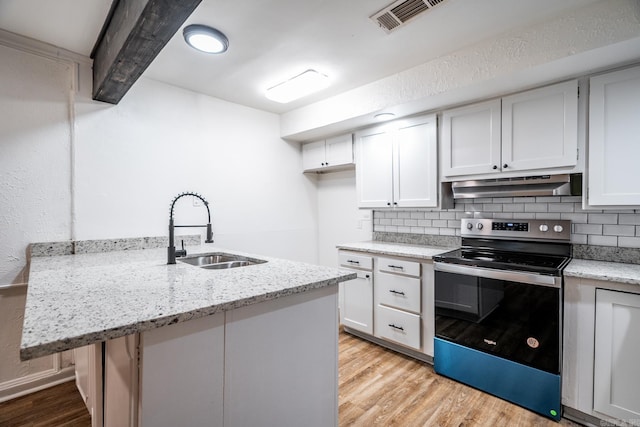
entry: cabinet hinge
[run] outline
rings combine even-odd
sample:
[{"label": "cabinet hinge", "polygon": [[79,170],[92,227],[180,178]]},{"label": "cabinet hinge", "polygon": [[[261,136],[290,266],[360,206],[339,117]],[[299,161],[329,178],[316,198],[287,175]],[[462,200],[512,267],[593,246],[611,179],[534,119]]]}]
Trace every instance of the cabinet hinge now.
[{"label": "cabinet hinge", "polygon": [[577,97],[580,98],[580,88],[578,85],[577,92]]},{"label": "cabinet hinge", "polygon": [[577,155],[576,159],[579,160],[580,156],[579,158],[579,148],[577,148],[576,152],[577,150]]}]

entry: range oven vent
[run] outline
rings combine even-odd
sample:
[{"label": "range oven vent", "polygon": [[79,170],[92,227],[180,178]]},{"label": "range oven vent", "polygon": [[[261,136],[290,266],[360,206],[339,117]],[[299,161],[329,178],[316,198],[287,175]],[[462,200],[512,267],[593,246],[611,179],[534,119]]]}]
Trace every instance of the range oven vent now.
[{"label": "range oven vent", "polygon": [[371,16],[370,19],[380,26],[385,32],[389,33],[405,24],[412,19],[423,13],[444,2],[444,0],[398,0]]}]

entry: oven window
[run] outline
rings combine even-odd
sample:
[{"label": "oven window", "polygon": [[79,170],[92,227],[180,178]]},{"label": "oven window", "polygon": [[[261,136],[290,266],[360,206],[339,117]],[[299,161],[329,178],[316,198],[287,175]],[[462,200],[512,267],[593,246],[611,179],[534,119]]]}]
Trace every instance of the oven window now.
[{"label": "oven window", "polygon": [[473,276],[436,271],[435,288],[436,310],[436,336],[470,348],[482,351],[555,374],[560,373],[560,289],[493,279],[480,278]]}]

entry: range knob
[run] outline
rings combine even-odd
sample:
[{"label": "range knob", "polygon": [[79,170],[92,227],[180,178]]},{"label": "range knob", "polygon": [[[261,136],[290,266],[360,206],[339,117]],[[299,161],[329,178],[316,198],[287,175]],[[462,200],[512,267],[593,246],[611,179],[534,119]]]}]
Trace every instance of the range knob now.
[{"label": "range knob", "polygon": [[545,224],[543,224],[539,226],[539,230],[542,232],[547,232],[548,230],[548,226]]},{"label": "range knob", "polygon": [[554,231],[558,233],[562,232],[563,231],[563,227],[560,225],[555,225],[553,228]]},{"label": "range knob", "polygon": [[478,223],[476,227],[477,227],[478,230],[482,230],[483,229],[483,225],[482,223]]},{"label": "range knob", "polygon": [[473,224],[469,222],[469,224],[468,222],[466,226],[467,228],[467,229],[471,230],[473,228]]}]

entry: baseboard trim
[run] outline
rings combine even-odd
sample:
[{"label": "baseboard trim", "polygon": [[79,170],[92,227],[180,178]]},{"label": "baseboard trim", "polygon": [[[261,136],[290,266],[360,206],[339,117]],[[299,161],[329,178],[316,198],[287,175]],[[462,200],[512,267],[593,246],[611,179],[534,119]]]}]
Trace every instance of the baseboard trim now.
[{"label": "baseboard trim", "polygon": [[4,382],[0,384],[0,403],[7,401],[35,392],[66,382],[75,380],[75,369],[73,365],[69,367],[60,369],[51,369]]},{"label": "baseboard trim", "polygon": [[433,365],[433,357],[425,354],[379,338],[350,328],[342,325],[343,331],[376,344],[394,351],[427,363]]}]

